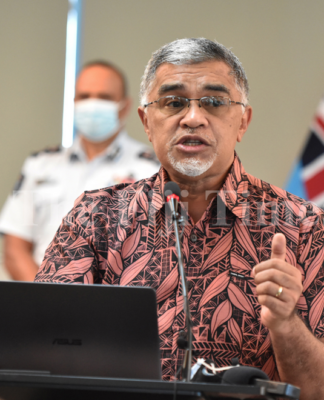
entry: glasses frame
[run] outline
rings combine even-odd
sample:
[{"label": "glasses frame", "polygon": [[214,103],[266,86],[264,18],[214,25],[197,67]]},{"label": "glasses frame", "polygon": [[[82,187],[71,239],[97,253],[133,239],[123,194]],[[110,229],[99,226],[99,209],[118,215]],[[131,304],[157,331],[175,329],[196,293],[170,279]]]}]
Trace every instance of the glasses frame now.
[{"label": "glasses frame", "polygon": [[[145,108],[155,103],[159,103],[160,100],[168,98],[169,99],[185,99],[186,102],[188,102],[188,109],[190,105],[190,101],[194,101],[192,100],[198,101],[198,103],[199,107],[204,109],[204,108],[201,104],[201,100],[207,98],[215,98],[215,99],[219,98],[223,99],[227,99],[229,103],[228,106],[235,105],[241,105],[244,107],[248,106],[242,102],[238,102],[234,101],[227,97],[219,96],[204,96],[198,99],[192,98],[188,98],[181,96],[170,95],[168,96],[164,96],[154,101],[144,104],[144,108]],[[177,115],[178,113],[182,111],[183,110],[179,110],[179,111],[172,115]],[[163,113],[162,109],[159,106],[160,111]],[[186,108],[185,106],[184,109]]]}]

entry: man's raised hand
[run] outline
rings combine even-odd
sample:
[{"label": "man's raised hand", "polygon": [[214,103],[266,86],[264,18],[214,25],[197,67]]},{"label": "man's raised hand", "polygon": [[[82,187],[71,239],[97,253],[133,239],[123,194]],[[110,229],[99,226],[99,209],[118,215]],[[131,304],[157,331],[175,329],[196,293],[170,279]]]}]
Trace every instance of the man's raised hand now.
[{"label": "man's raised hand", "polygon": [[295,315],[295,308],[300,296],[302,292],[302,283],[301,274],[299,270],[285,261],[286,251],[286,239],[283,234],[279,233],[274,235],[272,243],[272,248],[271,259],[257,265],[254,269],[254,273],[258,300],[262,307],[261,314],[261,322],[271,331],[278,333],[289,332],[289,322]]}]

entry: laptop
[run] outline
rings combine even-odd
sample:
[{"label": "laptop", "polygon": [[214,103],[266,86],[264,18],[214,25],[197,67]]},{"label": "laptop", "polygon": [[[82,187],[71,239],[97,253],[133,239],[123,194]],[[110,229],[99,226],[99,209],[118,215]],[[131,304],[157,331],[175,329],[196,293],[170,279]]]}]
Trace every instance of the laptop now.
[{"label": "laptop", "polygon": [[157,321],[156,298],[154,289],[145,287],[127,287],[96,285],[76,285],[45,283],[11,282],[0,282],[0,373],[36,373],[60,375],[159,380],[161,376],[161,368]]}]

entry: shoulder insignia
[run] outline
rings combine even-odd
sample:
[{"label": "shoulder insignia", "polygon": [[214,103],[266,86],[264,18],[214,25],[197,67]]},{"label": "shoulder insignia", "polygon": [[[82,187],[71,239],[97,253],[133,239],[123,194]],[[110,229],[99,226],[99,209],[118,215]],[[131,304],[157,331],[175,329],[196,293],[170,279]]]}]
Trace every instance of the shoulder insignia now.
[{"label": "shoulder insignia", "polygon": [[79,156],[75,153],[71,153],[70,156],[70,162],[75,162],[80,161],[80,160]]},{"label": "shoulder insignia", "polygon": [[48,147],[42,150],[35,152],[30,155],[33,157],[35,157],[41,154],[52,153],[57,153],[62,151],[62,148],[59,144],[58,146]]},{"label": "shoulder insignia", "polygon": [[20,175],[14,186],[13,191],[13,195],[18,194],[18,193],[21,188],[25,178],[26,177],[22,174],[20,174]]},{"label": "shoulder insignia", "polygon": [[138,155],[139,158],[145,159],[149,161],[151,161],[159,165],[160,165],[160,162],[156,156],[156,155],[153,150],[149,150],[148,148],[148,150],[141,152]]},{"label": "shoulder insignia", "polygon": [[114,161],[117,156],[118,156],[121,151],[121,149],[119,146],[117,147],[110,152],[106,157],[106,161]]}]

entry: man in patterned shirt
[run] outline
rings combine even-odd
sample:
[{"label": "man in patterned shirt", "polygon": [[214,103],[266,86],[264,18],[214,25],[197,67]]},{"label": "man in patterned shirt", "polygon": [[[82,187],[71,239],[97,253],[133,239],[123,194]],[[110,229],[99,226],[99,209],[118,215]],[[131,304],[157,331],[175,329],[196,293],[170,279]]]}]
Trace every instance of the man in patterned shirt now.
[{"label": "man in patterned shirt", "polygon": [[184,354],[177,346],[177,339],[184,326],[184,313],[172,224],[164,207],[163,192],[165,183],[170,180],[177,182],[181,188],[182,212],[187,219],[183,234],[184,265],[189,284],[189,301],[193,324],[193,346],[199,356],[212,359],[220,366],[228,365],[233,357],[238,357],[242,364],[261,368],[273,379],[285,381],[302,387],[302,398],[320,398],[323,391],[321,381],[324,359],[324,325],[323,212],[313,205],[246,173],[234,150],[236,142],[240,142],[251,120],[252,111],[247,102],[248,86],[246,75],[239,61],[233,53],[220,44],[206,39],[182,39],[165,45],[153,54],[146,68],[141,85],[142,104],[138,111],[146,132],[162,165],[158,174],[133,184],[119,185],[102,190],[88,191],[78,198],[73,209],[65,218],[48,249],[36,278],[38,282],[94,283],[152,287],[156,289],[163,376],[172,380]]}]

